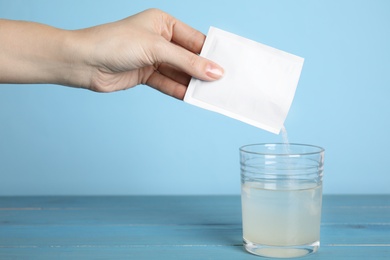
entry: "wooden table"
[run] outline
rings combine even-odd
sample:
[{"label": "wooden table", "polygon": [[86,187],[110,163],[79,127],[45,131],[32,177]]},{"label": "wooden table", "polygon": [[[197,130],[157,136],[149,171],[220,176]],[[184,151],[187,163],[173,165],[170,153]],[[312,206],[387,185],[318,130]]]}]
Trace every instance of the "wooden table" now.
[{"label": "wooden table", "polygon": [[[119,196],[83,197],[72,196],[54,197],[0,197],[0,259],[194,259],[198,260],[209,259],[263,259],[245,252],[242,246],[241,209],[239,196]],[[359,196],[324,196],[321,232],[321,249],[315,254],[303,258],[307,259],[390,259],[390,195],[379,195]]]}]

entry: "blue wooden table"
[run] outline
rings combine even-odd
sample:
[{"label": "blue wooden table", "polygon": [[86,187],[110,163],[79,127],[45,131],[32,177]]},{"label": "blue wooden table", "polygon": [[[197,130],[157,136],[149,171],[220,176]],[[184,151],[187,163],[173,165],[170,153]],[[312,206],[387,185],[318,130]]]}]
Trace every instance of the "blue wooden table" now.
[{"label": "blue wooden table", "polygon": [[[71,196],[57,197],[48,197],[0,197],[0,259],[198,259],[263,259],[245,252],[242,246],[241,209],[239,196],[171,196],[75,197]],[[324,196],[321,232],[321,248],[317,253],[303,258],[304,259],[390,259],[390,195],[371,195],[369,196]]]}]

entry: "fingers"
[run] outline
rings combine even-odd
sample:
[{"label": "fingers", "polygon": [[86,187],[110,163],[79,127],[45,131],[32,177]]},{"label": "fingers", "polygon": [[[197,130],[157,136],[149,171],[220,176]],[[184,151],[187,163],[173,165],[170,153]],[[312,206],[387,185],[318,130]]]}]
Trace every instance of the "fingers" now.
[{"label": "fingers", "polygon": [[157,31],[161,37],[159,43],[155,42],[154,46],[155,50],[154,55],[160,63],[167,63],[198,79],[210,81],[218,79],[223,75],[224,71],[219,65],[198,55],[201,51],[206,37],[200,32],[194,29],[188,25],[161,11],[156,10],[163,18],[158,20],[159,26]]},{"label": "fingers", "polygon": [[163,93],[178,99],[183,100],[186,92],[187,88],[186,86],[180,83],[175,81],[168,77],[156,71],[151,75],[146,82],[146,84],[158,90]]},{"label": "fingers", "polygon": [[144,51],[147,55],[147,59],[146,65],[152,65],[156,68],[159,64],[158,70],[149,75],[144,83],[164,93],[179,99],[183,99],[189,82],[192,77],[207,81],[212,81],[223,77],[224,69],[214,62],[199,56],[206,37],[200,32],[192,28],[184,23],[161,11],[156,9],[151,9],[142,13],[143,16],[148,16],[148,19],[140,19],[142,25],[146,21],[154,21],[151,27],[140,26],[140,28],[149,28],[151,32],[158,33],[146,39],[153,39],[151,43],[144,45]]},{"label": "fingers", "polygon": [[137,15],[140,16],[145,16],[147,19],[141,19],[141,23],[143,24],[147,21],[155,21],[153,29],[156,32],[167,40],[175,43],[194,53],[199,54],[206,38],[204,34],[186,24],[167,13],[161,10],[155,8],[151,8]]},{"label": "fingers", "polygon": [[196,54],[200,53],[204,43],[206,36],[202,33],[186,24],[180,21],[175,19],[174,25],[172,29],[172,42],[174,42],[188,50]]},{"label": "fingers", "polygon": [[189,83],[191,79],[191,76],[166,63],[162,63],[157,69],[160,73],[183,85],[188,86]]},{"label": "fingers", "polygon": [[209,81],[216,80],[222,77],[224,72],[223,68],[214,62],[199,56],[185,49],[165,40],[164,44],[157,45],[162,49],[156,51],[160,54],[161,61],[169,64],[183,71],[189,75],[202,80]]}]

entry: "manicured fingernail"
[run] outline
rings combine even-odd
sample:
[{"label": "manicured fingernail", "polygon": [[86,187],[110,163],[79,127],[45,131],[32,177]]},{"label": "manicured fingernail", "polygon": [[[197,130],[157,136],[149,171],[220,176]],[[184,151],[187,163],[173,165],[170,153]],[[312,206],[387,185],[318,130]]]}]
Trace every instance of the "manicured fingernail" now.
[{"label": "manicured fingernail", "polygon": [[209,64],[206,69],[206,75],[213,79],[218,79],[222,77],[224,73],[223,69],[213,64]]}]

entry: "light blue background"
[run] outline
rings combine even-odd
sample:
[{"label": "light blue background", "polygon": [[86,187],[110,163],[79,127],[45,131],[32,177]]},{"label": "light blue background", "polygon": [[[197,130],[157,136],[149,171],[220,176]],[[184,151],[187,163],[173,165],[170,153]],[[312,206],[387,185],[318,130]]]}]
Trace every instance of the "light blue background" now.
[{"label": "light blue background", "polygon": [[[164,95],[146,86],[138,86],[130,90],[107,94],[101,94],[78,89],[49,85],[0,85],[0,195],[81,194],[239,194],[240,188],[238,147],[245,144],[260,142],[281,142],[281,137],[234,120],[187,104]],[[0,1],[0,17],[36,21],[67,29],[81,28],[121,19],[150,7],[160,8],[205,33],[211,25],[304,57],[305,63],[294,101],[286,122],[290,141],[320,145],[326,149],[324,193],[389,193],[390,173],[388,168],[390,143],[389,133],[390,87],[390,1],[341,1],[337,0],[263,1],[95,1],[64,0],[58,1]]]}]

